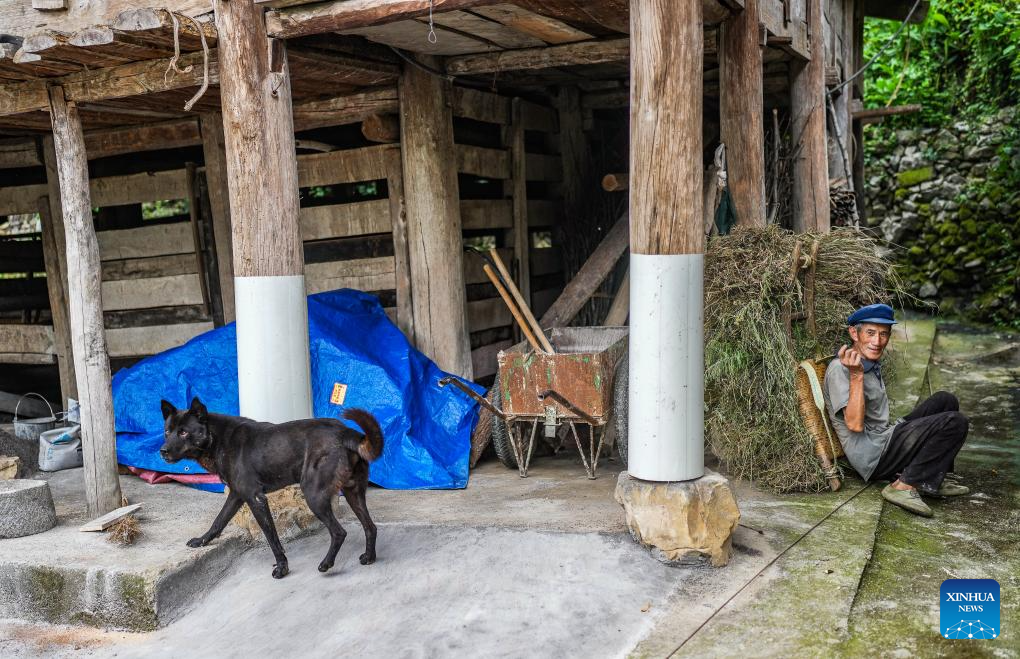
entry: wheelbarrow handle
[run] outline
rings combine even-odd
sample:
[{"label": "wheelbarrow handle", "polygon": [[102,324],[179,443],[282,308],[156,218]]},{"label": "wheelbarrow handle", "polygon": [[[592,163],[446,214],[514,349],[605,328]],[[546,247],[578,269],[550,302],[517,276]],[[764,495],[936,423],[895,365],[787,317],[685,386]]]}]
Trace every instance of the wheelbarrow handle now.
[{"label": "wheelbarrow handle", "polygon": [[539,401],[543,401],[547,398],[550,398],[563,406],[578,417],[593,426],[600,425],[592,416],[581,410],[559,393],[550,389],[538,395]]},{"label": "wheelbarrow handle", "polygon": [[439,380],[439,386],[444,387],[450,384],[455,386],[488,410],[506,422],[509,417],[489,402],[485,397],[481,396],[457,378],[451,376],[447,376]]}]

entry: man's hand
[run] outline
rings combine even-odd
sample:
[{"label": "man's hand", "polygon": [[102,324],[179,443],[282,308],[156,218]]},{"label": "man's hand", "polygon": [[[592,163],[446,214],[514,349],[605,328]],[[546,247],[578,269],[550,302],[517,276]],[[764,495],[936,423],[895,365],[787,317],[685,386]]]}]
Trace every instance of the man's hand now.
[{"label": "man's hand", "polygon": [[864,428],[865,410],[864,383],[864,375],[862,363],[862,355],[855,348],[843,345],[839,350],[838,357],[840,361],[849,371],[849,393],[848,402],[844,410],[844,419],[848,429],[853,432],[862,432]]},{"label": "man's hand", "polygon": [[838,353],[838,357],[842,365],[849,369],[852,375],[863,374],[862,357],[859,351],[852,347],[844,345],[840,349]]}]

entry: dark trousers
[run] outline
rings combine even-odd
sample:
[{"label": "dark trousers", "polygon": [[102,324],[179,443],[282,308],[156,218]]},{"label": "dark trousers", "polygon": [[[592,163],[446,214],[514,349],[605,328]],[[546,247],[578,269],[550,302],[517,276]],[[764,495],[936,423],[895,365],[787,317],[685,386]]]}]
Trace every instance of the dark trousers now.
[{"label": "dark trousers", "polygon": [[969,427],[969,419],[959,411],[959,402],[953,394],[939,391],[921,403],[895,427],[889,443],[873,475],[871,480],[900,480],[904,483],[916,487],[923,492],[935,493],[941,485],[946,473],[952,471],[955,458],[965,442]]}]

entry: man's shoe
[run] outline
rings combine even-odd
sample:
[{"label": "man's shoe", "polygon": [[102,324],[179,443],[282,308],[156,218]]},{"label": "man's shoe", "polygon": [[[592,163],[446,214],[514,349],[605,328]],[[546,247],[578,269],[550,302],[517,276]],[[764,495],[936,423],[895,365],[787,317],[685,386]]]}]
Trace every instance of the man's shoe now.
[{"label": "man's shoe", "polygon": [[943,497],[949,497],[967,495],[970,491],[969,487],[961,485],[955,482],[943,481],[936,494]]},{"label": "man's shoe", "polygon": [[933,513],[929,506],[922,500],[917,490],[897,490],[890,484],[885,487],[882,491],[882,496],[885,500],[910,512],[925,517],[932,517]]}]

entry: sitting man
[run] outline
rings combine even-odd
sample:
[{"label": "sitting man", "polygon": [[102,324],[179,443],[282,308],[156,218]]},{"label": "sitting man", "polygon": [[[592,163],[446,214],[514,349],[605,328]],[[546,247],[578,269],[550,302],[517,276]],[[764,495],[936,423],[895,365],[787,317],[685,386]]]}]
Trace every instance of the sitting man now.
[{"label": "sitting man", "polygon": [[880,359],[890,340],[892,326],[895,322],[892,308],[883,304],[874,304],[857,309],[848,319],[848,331],[853,343],[842,347],[827,368],[824,381],[827,411],[847,457],[854,469],[866,480],[892,480],[881,492],[886,500],[916,514],[931,518],[933,513],[920,495],[947,497],[967,494],[970,489],[957,483],[953,470],[954,459],[962,447],[968,433],[969,421],[959,410],[958,399],[951,393],[939,392],[919,404],[910,414],[894,423],[889,424],[889,402],[881,372]]}]

